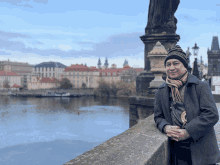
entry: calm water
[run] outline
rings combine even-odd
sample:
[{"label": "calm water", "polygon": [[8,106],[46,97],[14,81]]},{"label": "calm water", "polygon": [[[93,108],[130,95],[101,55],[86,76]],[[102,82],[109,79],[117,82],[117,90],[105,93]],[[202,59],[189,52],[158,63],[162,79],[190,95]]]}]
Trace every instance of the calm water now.
[{"label": "calm water", "polygon": [[129,106],[127,98],[119,100],[115,99],[106,100],[108,99],[97,100],[92,97],[74,98],[17,98],[3,97],[0,97],[0,165],[49,165],[47,164],[59,165],[63,164],[77,156],[111,138],[123,132],[129,128]]}]

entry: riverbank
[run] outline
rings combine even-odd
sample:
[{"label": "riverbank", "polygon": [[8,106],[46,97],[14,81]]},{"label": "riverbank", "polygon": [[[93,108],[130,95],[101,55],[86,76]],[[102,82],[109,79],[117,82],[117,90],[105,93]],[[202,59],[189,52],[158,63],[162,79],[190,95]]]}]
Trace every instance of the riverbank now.
[{"label": "riverbank", "polygon": [[73,95],[86,96],[86,95],[90,96],[92,95],[93,97],[94,93],[94,89],[47,89],[43,90],[45,89],[41,89],[39,90],[30,90],[14,91],[0,91],[0,95],[3,96],[10,96],[11,94],[15,94],[19,96],[22,96],[33,97],[46,94],[50,91],[53,93],[56,92],[64,92],[69,93]]}]

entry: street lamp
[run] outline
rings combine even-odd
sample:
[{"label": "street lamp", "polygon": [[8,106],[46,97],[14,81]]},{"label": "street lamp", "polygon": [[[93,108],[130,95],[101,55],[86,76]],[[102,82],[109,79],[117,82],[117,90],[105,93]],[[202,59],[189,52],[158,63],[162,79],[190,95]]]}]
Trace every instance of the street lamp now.
[{"label": "street lamp", "polygon": [[195,46],[193,47],[192,47],[194,55],[194,59],[195,57],[196,59],[198,54],[199,48],[195,42]]},{"label": "street lamp", "polygon": [[193,71],[193,75],[194,75],[199,79],[200,79],[199,74],[197,63],[197,57],[199,48],[195,42],[195,46],[193,47],[192,47],[194,55],[195,60],[194,61]]}]

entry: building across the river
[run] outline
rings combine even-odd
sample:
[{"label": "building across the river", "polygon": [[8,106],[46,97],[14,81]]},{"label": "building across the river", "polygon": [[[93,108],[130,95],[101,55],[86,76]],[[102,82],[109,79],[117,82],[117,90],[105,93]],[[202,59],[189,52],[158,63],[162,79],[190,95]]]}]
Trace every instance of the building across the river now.
[{"label": "building across the river", "polygon": [[0,61],[0,71],[11,72],[13,72],[17,74],[21,75],[21,82],[20,86],[24,88],[27,88],[27,85],[31,78],[32,73],[33,65],[27,63],[21,62],[16,62],[8,60],[9,61]]},{"label": "building across the river", "polygon": [[117,68],[116,64],[112,64],[111,68],[102,67],[102,69],[99,69],[95,67],[88,67],[82,64],[76,64],[70,66],[65,69],[63,74],[63,78],[68,78],[73,85],[73,86],[77,88],[81,88],[83,83],[85,83],[87,88],[88,87],[90,88],[94,88],[98,87],[98,80],[103,79],[107,82],[111,83],[112,81],[116,82],[120,80],[121,80],[128,83],[134,82],[135,83],[136,76],[140,74],[143,70],[143,68],[133,68],[128,65],[126,65],[122,68]]},{"label": "building across the river", "polygon": [[38,77],[43,78],[41,77],[55,78],[59,80],[61,80],[63,72],[67,66],[59,62],[55,62],[49,61],[51,62],[43,62],[34,66],[33,70],[33,74],[37,76]]},{"label": "building across the river", "polygon": [[34,90],[43,89],[58,88],[60,85],[60,81],[55,78],[43,77],[32,76],[31,80],[32,81],[28,83],[28,90]]},{"label": "building across the river", "polygon": [[73,86],[77,88],[81,88],[83,83],[85,83],[87,88],[96,88],[98,86],[99,74],[99,70],[95,67],[88,67],[82,64],[74,64],[69,67],[65,68],[64,72],[63,73],[63,78],[68,78],[73,85]]},{"label": "building across the river", "polygon": [[14,72],[10,71],[0,71],[0,89],[8,88],[6,87],[5,88],[5,84],[6,84],[10,85],[8,87],[9,88],[21,87],[21,78],[22,76]]}]

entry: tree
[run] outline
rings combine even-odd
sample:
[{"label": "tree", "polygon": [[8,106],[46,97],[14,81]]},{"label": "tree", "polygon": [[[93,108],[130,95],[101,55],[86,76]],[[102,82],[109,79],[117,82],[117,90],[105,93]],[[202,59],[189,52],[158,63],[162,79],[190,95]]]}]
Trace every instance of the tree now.
[{"label": "tree", "polygon": [[86,85],[83,81],[82,86],[82,88],[86,88]]},{"label": "tree", "polygon": [[122,95],[127,96],[135,95],[136,93],[136,88],[134,83],[128,83],[121,81],[118,83],[119,92],[118,90],[118,95]]},{"label": "tree", "polygon": [[63,78],[60,83],[60,88],[69,89],[67,88],[72,88],[72,85],[69,79],[67,78]]},{"label": "tree", "polygon": [[4,80],[3,85],[4,88],[10,88],[10,84],[9,86],[10,82],[8,80]]},{"label": "tree", "polygon": [[117,92],[120,90],[118,86],[118,82],[112,81],[110,85],[111,93],[116,97],[117,96]]},{"label": "tree", "polygon": [[98,81],[98,85],[99,84],[95,92],[102,96],[104,94],[106,94],[109,98],[110,94],[110,90],[111,92],[110,86],[111,85],[102,78]]}]

